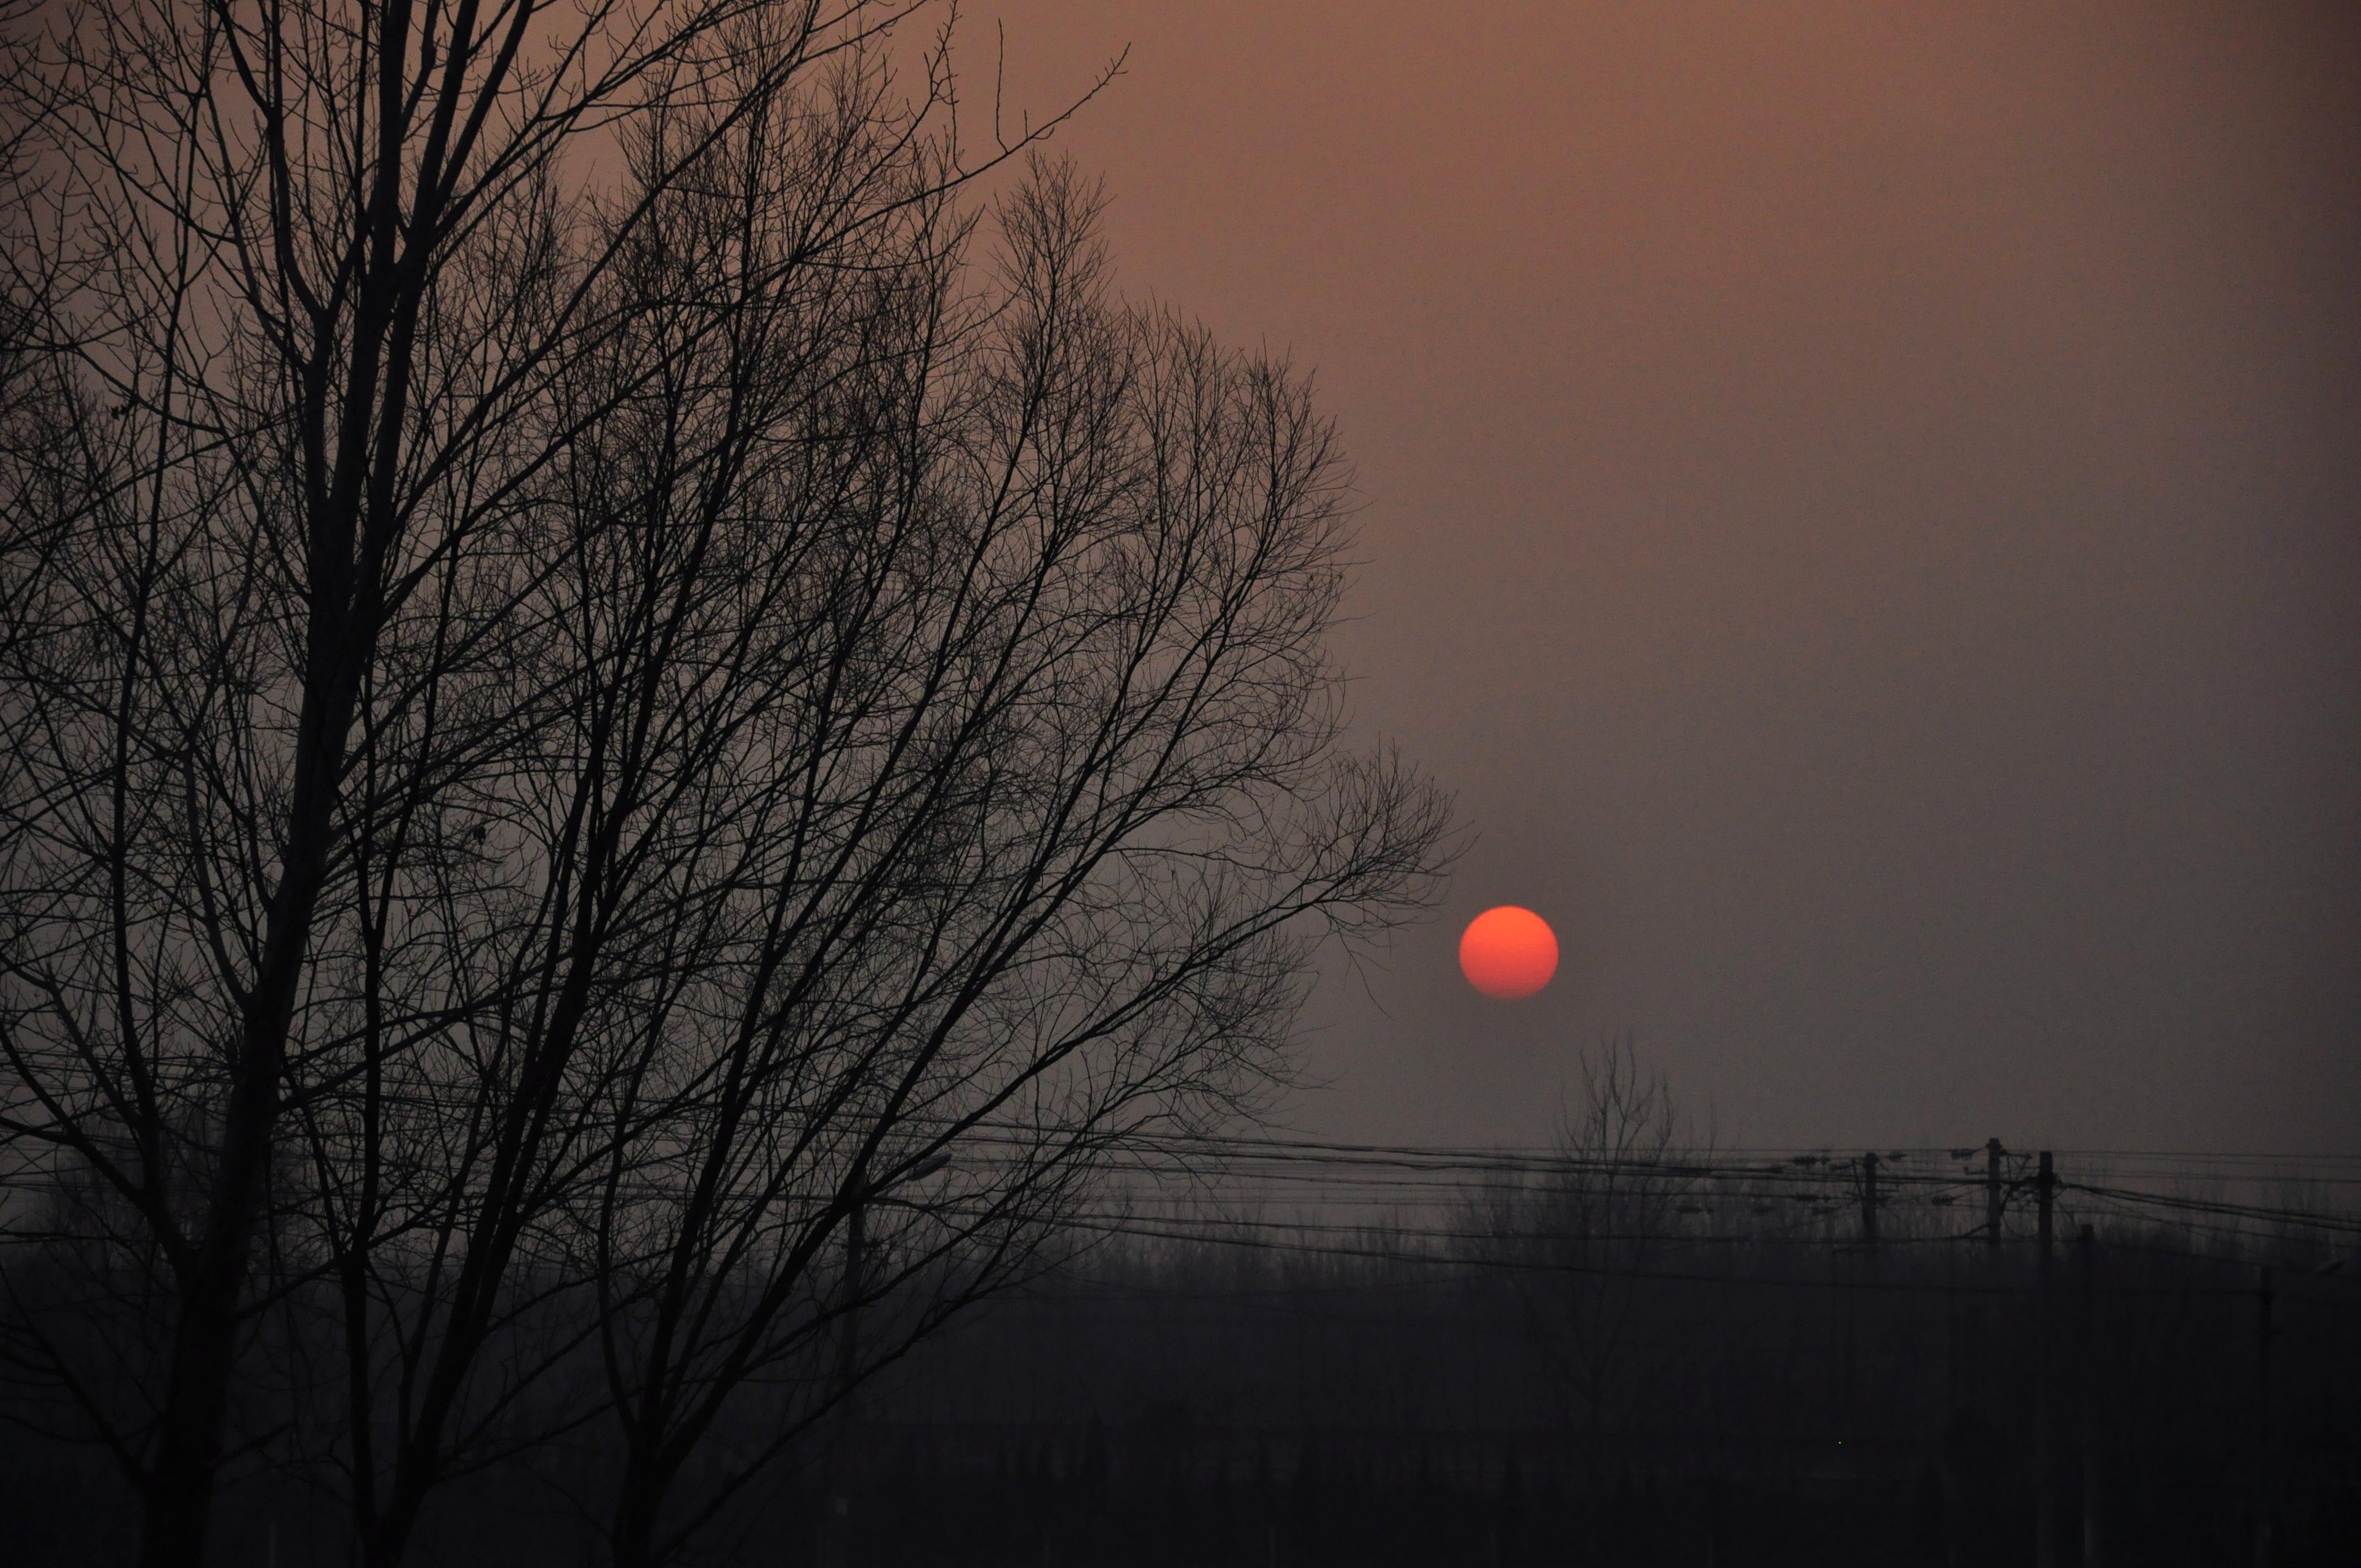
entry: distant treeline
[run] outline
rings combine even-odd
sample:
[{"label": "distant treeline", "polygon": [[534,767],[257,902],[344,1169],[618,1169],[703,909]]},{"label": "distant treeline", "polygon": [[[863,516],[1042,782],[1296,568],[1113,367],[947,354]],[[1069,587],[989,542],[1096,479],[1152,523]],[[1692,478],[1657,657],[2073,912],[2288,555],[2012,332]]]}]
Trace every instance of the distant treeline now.
[{"label": "distant treeline", "polygon": [[[2361,1301],[2347,1176],[2332,1175],[2280,1202],[2236,1201],[2218,1174],[2134,1188],[2092,1163],[1962,1151],[1864,1157],[1697,1155],[1666,1147],[1543,1159],[1331,1149],[1235,1160],[1224,1213],[1134,1198],[1085,1215],[1065,1265],[991,1302],[884,1372],[709,1531],[712,1563],[886,1564],[2031,1563],[2045,1519],[2059,1563],[2350,1563],[2361,1560]],[[438,1563],[597,1562],[599,1488],[614,1460],[596,1422],[467,1477],[435,1504],[418,1545]],[[116,1561],[122,1502],[104,1460],[15,1431],[4,1497],[18,1561]],[[222,1563],[342,1563],[338,1512],[313,1477],[251,1474],[225,1495]],[[809,1404],[811,1388],[781,1386],[781,1409]]]}]

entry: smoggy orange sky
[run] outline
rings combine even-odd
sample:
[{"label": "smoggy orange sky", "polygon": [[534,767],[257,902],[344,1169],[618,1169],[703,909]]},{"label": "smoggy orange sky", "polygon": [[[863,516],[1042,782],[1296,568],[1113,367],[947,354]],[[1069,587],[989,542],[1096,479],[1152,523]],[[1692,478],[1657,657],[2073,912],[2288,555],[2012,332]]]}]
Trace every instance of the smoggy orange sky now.
[{"label": "smoggy orange sky", "polygon": [[[1397,738],[1453,788],[1477,837],[1441,916],[1312,1005],[1308,1068],[1331,1086],[1291,1103],[1291,1124],[1321,1133],[1422,1140],[1541,1139],[1579,1045],[1629,1031],[1690,1105],[1743,1140],[2361,1152],[2361,9],[2346,5],[1430,4],[1021,3],[970,5],[961,24],[968,112],[987,109],[996,24],[1005,23],[1008,105],[1052,110],[1127,43],[1126,71],[1056,140],[1114,194],[1108,226],[1124,282],[1312,368],[1358,468],[1364,558],[1341,644],[1365,729]],[[1486,1006],[1458,977],[1452,948],[1467,918],[1494,903],[1529,905],[1556,926],[1563,967],[1531,1003]]]}]

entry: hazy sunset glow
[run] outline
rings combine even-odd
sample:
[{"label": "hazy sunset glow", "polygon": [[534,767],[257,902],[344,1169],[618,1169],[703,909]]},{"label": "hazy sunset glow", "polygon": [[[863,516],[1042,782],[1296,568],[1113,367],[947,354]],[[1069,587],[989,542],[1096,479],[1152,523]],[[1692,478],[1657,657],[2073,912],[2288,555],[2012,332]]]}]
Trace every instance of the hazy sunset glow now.
[{"label": "hazy sunset glow", "polygon": [[1303,1124],[1343,1138],[1539,1141],[1582,1043],[1632,1034],[1664,1071],[1772,1142],[2010,1135],[2074,1145],[2358,1151],[2361,1009],[2361,622],[2345,603],[2361,574],[2361,292],[2360,14],[2350,5],[2181,0],[2066,7],[1865,4],[1436,6],[1000,0],[962,12],[992,64],[1005,19],[1007,103],[1051,113],[1127,47],[1123,75],[1060,133],[1059,149],[1108,181],[1108,231],[1125,285],[1311,367],[1356,468],[1360,555],[1337,656],[1355,675],[1355,723],[1435,767],[1476,834],[1459,879],[1541,901],[1583,978],[1544,1007],[1492,1009],[1471,1056],[1434,1049],[1466,1023],[1451,947],[1485,899],[1403,934],[1390,965],[1315,992],[1304,1031],[1323,1091],[1301,1102]]},{"label": "hazy sunset glow", "polygon": [[2361,1561],[2361,0],[590,0],[582,5],[0,0],[0,1562],[181,1568],[363,1557],[371,1568],[939,1568],[1744,1563],[1751,1568]]}]

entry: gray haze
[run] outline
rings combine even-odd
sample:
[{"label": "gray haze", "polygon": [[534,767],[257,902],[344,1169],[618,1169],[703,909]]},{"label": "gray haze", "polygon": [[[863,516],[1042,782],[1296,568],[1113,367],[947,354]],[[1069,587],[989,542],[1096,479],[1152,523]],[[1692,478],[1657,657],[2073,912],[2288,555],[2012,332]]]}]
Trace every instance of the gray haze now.
[{"label": "gray haze", "polygon": [[[1115,195],[1110,227],[1125,281],[1313,367],[1358,465],[1365,559],[1343,643],[1363,725],[1399,740],[1455,790],[1476,839],[1439,921],[1402,936],[1379,969],[1322,991],[1307,1021],[1307,1069],[1331,1084],[1289,1111],[1309,1131],[1422,1141],[1542,1138],[1580,1045],[1627,1030],[1723,1135],[1766,1143],[1966,1143],[2291,1152],[2361,1152],[2361,9],[2347,5],[1433,5],[1030,4],[971,12],[967,62],[988,72],[995,20],[1007,22],[1007,103],[1042,109],[1128,42],[1129,70],[1059,141]],[[1488,1003],[1458,980],[1452,950],[1465,920],[1497,902],[1528,904],[1554,922],[1566,955],[1557,982],[1532,1003]]]}]

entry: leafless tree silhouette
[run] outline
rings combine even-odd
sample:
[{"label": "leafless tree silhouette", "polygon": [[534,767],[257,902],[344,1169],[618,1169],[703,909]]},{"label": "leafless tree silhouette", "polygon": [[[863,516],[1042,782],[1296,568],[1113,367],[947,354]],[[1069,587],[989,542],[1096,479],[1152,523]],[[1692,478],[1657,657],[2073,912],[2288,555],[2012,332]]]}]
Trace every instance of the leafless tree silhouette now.
[{"label": "leafless tree silhouette", "polygon": [[[773,711],[793,761],[731,816],[770,824],[729,884],[761,889],[727,916],[745,944],[702,940],[704,1019],[673,1014],[698,1045],[657,1052],[711,1079],[672,1087],[670,1133],[684,1177],[635,1195],[631,1168],[611,1169],[597,1212],[598,1278],[650,1290],[598,1315],[630,1453],[615,1532],[626,1558],[652,1557],[656,1502],[752,1371],[808,1361],[834,1310],[872,1297],[906,1300],[917,1319],[865,1340],[873,1360],[1017,1264],[1110,1142],[1229,1108],[1270,1080],[1310,934],[1380,915],[1425,874],[1442,823],[1436,803],[1394,763],[1340,761],[1333,685],[1319,642],[1338,591],[1335,454],[1302,389],[1277,367],[1229,355],[1162,314],[1119,309],[1105,297],[1086,192],[1052,169],[1002,204],[1004,274],[969,340],[950,344],[939,323],[974,306],[947,301],[929,351],[939,416],[922,408],[851,554],[827,564],[829,619],[788,665],[841,672]],[[833,1307],[807,1288],[829,1236],[869,1211],[871,1267]],[[925,1202],[878,1203],[913,1171],[948,1160]],[[717,1503],[789,1433],[779,1431],[709,1489]],[[764,547],[801,551],[793,532],[769,532]]]},{"label": "leafless tree silhouette", "polygon": [[1562,1112],[1554,1168],[1527,1184],[1504,1189],[1492,1200],[1491,1225],[1504,1255],[1531,1267],[1514,1277],[1532,1340],[1557,1374],[1580,1436],[1594,1490],[1603,1491],[1610,1476],[1609,1431],[1629,1431],[1636,1423],[1635,1402],[1647,1397],[1631,1339],[1643,1319],[1649,1265],[1681,1242],[1685,1203],[1696,1189],[1677,1106],[1664,1077],[1646,1069],[1627,1036],[1584,1051],[1577,1085]]},{"label": "leafless tree silhouette", "polygon": [[[915,93],[888,67],[913,5],[785,0],[662,4],[242,6],[125,0],[64,13],[10,43],[0,725],[0,1033],[10,1229],[43,1266],[11,1270],[7,1354],[54,1393],[55,1427],[108,1445],[144,1500],[143,1562],[198,1562],[217,1476],[236,1452],[324,1464],[345,1490],[365,1561],[398,1561],[438,1482],[559,1431],[612,1418],[625,1455],[610,1520],[619,1561],[664,1556],[834,1393],[747,1435],[730,1418],[748,1381],[808,1377],[830,1323],[875,1296],[918,1303],[866,1353],[876,1361],[1020,1265],[1063,1200],[1126,1131],[1236,1107],[1268,1081],[1309,943],[1402,909],[1435,868],[1442,803],[1399,762],[1347,756],[1322,640],[1339,587],[1338,458],[1301,380],[1109,296],[1084,190],[1049,168],[1005,196],[986,275],[962,191],[1022,148],[961,148],[945,43],[918,48]],[[866,1269],[838,1262],[857,1216],[873,1236]],[[603,1366],[604,1401],[549,1375]],[[692,1452],[730,1453],[675,1497]]]}]

